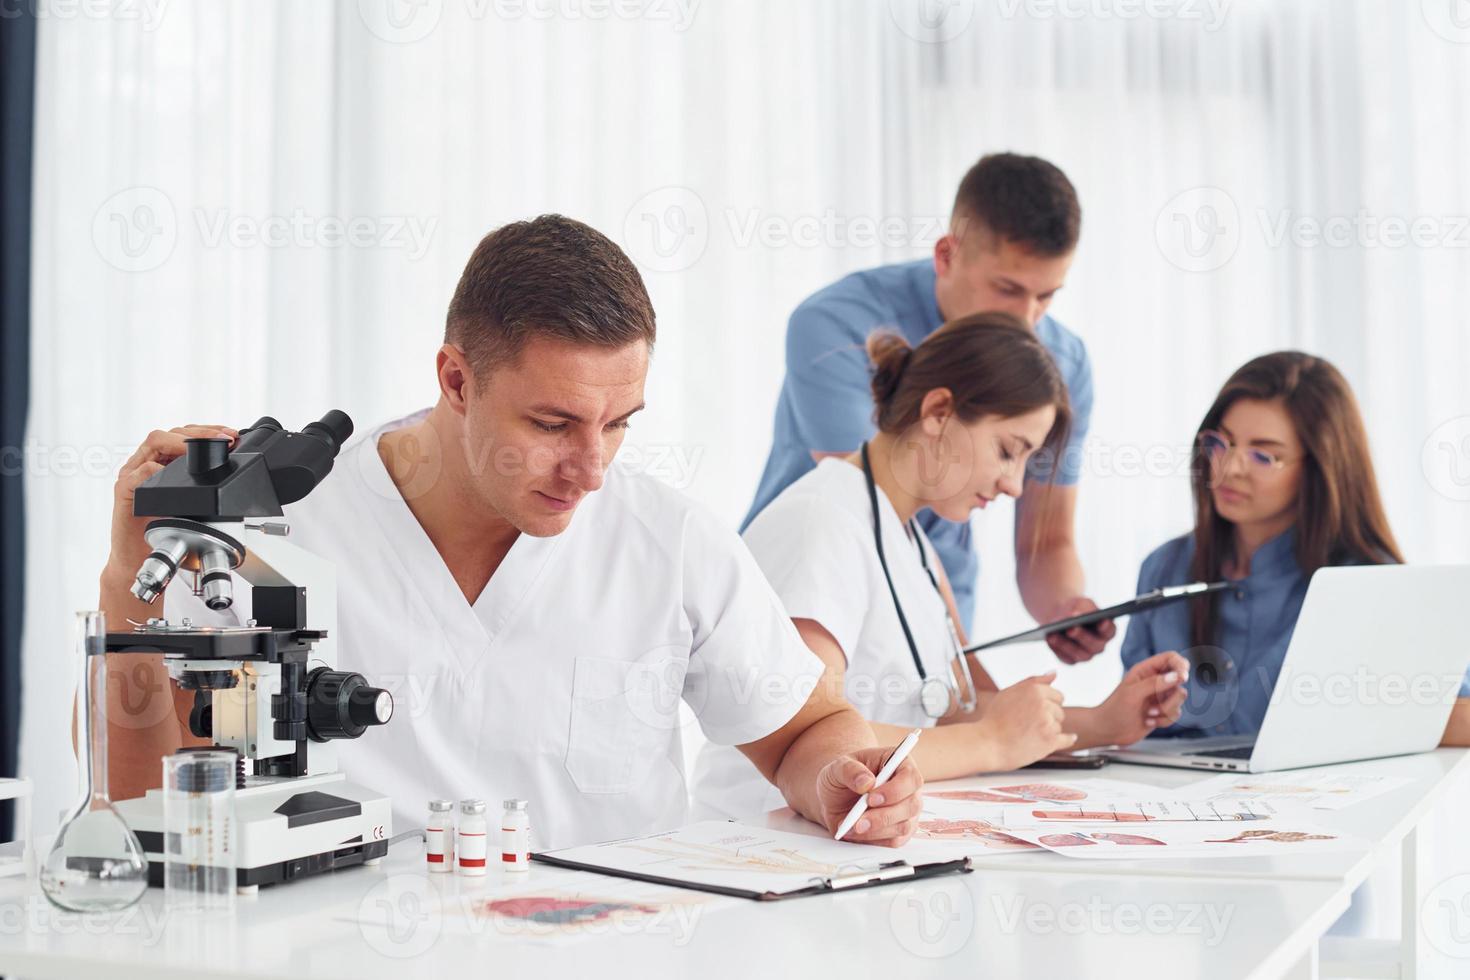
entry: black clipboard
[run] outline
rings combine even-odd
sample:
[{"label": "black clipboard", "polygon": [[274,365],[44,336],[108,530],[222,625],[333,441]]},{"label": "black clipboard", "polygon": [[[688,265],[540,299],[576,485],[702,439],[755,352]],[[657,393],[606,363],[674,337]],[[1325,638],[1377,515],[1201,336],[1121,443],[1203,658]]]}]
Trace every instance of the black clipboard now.
[{"label": "black clipboard", "polygon": [[634,880],[764,902],[846,891],[925,879],[948,874],[970,873],[973,869],[969,858],[913,865],[901,859],[827,878],[813,877],[806,886],[783,892],[757,891],[715,884],[633,872],[585,861],[577,861],[558,857],[556,852],[531,853],[531,860],[548,865]]},{"label": "black clipboard", "polygon": [[1219,592],[1231,588],[1231,582],[1221,581],[1212,583],[1199,582],[1156,589],[1123,603],[1045,624],[1026,631],[965,648],[964,652],[968,654],[1000,646],[1043,639],[1048,635],[1081,626],[1089,626],[1100,621],[1119,618],[1182,600]]}]

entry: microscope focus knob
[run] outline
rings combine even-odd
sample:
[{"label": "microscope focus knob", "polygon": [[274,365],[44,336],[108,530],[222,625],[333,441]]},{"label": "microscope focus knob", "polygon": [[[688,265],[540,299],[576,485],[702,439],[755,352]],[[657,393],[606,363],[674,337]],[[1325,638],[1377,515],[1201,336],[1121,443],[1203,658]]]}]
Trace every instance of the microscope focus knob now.
[{"label": "microscope focus knob", "polygon": [[309,737],[315,741],[359,737],[369,726],[385,724],[392,717],[394,705],[391,693],[385,689],[373,687],[358,673],[318,667],[311,672],[307,681],[307,727]]}]

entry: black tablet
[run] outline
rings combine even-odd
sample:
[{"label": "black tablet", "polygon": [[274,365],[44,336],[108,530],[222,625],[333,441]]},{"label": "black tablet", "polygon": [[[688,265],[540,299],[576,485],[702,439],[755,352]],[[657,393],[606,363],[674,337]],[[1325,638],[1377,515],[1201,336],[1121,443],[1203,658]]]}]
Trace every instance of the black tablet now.
[{"label": "black tablet", "polygon": [[1138,612],[1190,598],[1226,590],[1232,586],[1228,581],[1211,583],[1198,582],[1185,585],[1159,588],[1123,603],[1045,624],[1020,633],[965,648],[966,654],[1004,645],[1041,640],[1053,633],[1066,631],[1079,626],[1089,626],[1102,621],[1119,618]]}]

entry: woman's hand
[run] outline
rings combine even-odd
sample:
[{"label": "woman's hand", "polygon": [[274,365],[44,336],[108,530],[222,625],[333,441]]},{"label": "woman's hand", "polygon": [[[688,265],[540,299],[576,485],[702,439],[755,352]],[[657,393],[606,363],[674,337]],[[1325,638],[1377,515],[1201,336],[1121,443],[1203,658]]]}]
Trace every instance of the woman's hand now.
[{"label": "woman's hand", "polygon": [[1129,669],[1113,693],[1096,709],[1096,723],[1091,743],[1127,745],[1139,741],[1156,729],[1171,725],[1179,719],[1187,694],[1186,683],[1189,671],[1189,662],[1177,652],[1169,651],[1149,657]]},{"label": "woman's hand", "polygon": [[1063,717],[1062,694],[1050,685],[1056,674],[1051,672],[1021,681],[996,693],[981,718],[973,723],[977,736],[989,744],[987,771],[1005,771],[1022,767],[1050,754],[1071,748],[1078,735],[1062,731]]}]

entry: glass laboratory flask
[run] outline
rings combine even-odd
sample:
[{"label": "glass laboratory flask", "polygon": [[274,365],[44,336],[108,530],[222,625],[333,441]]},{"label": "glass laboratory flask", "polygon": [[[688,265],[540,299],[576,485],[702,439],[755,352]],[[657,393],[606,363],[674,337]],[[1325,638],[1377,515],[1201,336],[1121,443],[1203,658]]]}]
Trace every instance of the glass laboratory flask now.
[{"label": "glass laboratory flask", "polygon": [[81,670],[78,691],[78,733],[77,742],[80,783],[79,798],[59,830],[40,873],[41,886],[49,901],[63,909],[79,912],[121,910],[140,900],[148,885],[148,862],[139,840],[114,807],[109,794],[107,752],[105,618],[101,611],[79,612],[76,617],[76,649]]}]

